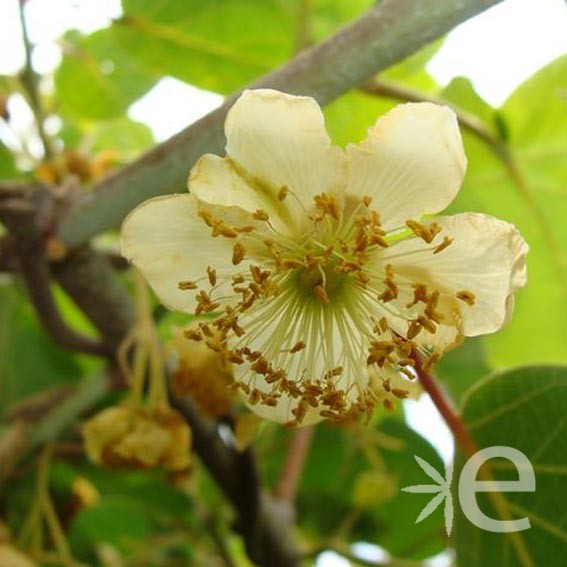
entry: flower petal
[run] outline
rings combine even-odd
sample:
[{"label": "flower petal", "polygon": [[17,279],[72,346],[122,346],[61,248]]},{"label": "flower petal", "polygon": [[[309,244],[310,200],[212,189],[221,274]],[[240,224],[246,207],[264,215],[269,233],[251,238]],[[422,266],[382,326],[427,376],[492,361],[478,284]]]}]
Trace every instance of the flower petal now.
[{"label": "flower petal", "polygon": [[161,301],[172,310],[193,313],[195,306],[194,298],[195,292],[179,289],[179,282],[199,279],[206,275],[207,266],[233,269],[231,263],[232,243],[228,238],[211,238],[211,230],[198,215],[198,202],[193,196],[185,194],[153,198],[143,203],[131,212],[123,223],[121,235],[121,250],[123,255],[139,268]]},{"label": "flower petal", "polygon": [[373,205],[379,210],[384,228],[390,230],[405,226],[405,221],[443,210],[454,198],[460,187],[466,167],[466,160],[457,121],[454,113],[450,108],[429,103],[410,103],[398,106],[380,118],[374,126],[370,128],[366,139],[358,145],[349,145],[346,150],[349,173],[347,193],[362,197],[366,195],[373,197]]},{"label": "flower petal", "polygon": [[314,98],[295,96],[268,89],[245,90],[229,111],[225,125],[227,156],[253,180],[257,192],[262,192],[261,201],[270,200],[276,208],[280,206],[277,199],[278,193],[284,186],[296,196],[292,201],[301,202],[306,210],[312,207],[314,197],[324,192],[340,192],[344,179],[344,157],[340,149],[332,146],[324,125],[324,118],[320,108]]},{"label": "flower petal", "polygon": [[[514,226],[484,214],[469,213],[435,219],[442,229],[433,244],[427,244],[416,238],[406,240],[383,251],[380,256],[381,262],[390,262],[396,273],[416,283],[423,283],[440,291],[442,297],[455,297],[456,292],[469,291],[473,293],[473,305],[457,300],[461,321],[460,325],[462,333],[467,336],[473,336],[490,333],[498,330],[506,323],[512,313],[514,292],[526,283],[525,257],[529,248]],[[451,245],[434,255],[433,250],[445,236],[453,238]]]},{"label": "flower petal", "polygon": [[278,231],[285,232],[297,216],[297,211],[290,210],[290,205],[297,207],[297,202],[289,200],[285,203],[280,202],[270,188],[260,186],[257,181],[236,165],[234,161],[211,154],[206,154],[200,158],[191,170],[188,183],[190,193],[198,198],[199,202],[220,207],[237,207],[252,214],[259,209],[268,213],[271,224]]}]

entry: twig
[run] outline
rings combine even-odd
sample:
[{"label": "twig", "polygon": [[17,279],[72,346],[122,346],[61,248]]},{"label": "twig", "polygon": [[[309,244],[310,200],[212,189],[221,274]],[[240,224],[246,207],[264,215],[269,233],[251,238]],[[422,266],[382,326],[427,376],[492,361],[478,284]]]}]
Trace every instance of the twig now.
[{"label": "twig", "polygon": [[32,46],[30,41],[25,17],[24,8],[25,0],[19,0],[19,12],[22,34],[25,56],[25,66],[22,75],[22,84],[26,92],[28,101],[35,119],[39,135],[43,146],[45,158],[50,159],[54,156],[51,140],[47,134],[44,127],[45,116],[41,101],[41,96],[39,90],[39,78],[33,68],[32,59]]},{"label": "twig", "polygon": [[315,430],[314,426],[308,426],[294,430],[291,438],[286,457],[275,492],[276,497],[290,503],[294,502],[297,490],[301,477],[306,458],[307,458]]},{"label": "twig", "polygon": [[189,400],[173,399],[172,404],[186,419],[193,431],[193,448],[234,507],[238,515],[236,527],[243,537],[248,555],[258,565],[264,567],[295,567],[299,565],[299,556],[287,527],[287,518],[282,518],[282,507],[266,494],[261,492],[253,453],[250,448],[241,453],[225,444],[218,435],[217,428],[214,423],[201,416]]},{"label": "twig", "polygon": [[[361,17],[326,41],[300,53],[293,60],[255,82],[251,88],[268,87],[292,93],[314,96],[322,105],[328,103],[343,93],[442,35],[467,18],[486,9],[501,0],[421,0],[418,4],[413,0],[383,0]],[[128,212],[142,201],[154,196],[184,191],[188,172],[194,162],[204,153],[221,153],[224,145],[223,125],[227,111],[234,102],[233,96],[220,107],[167,141],[157,146],[130,165],[103,179],[95,185],[94,190],[81,197],[62,219],[59,229],[59,237],[69,246],[77,245],[106,230],[117,227]]]},{"label": "twig", "polygon": [[38,216],[43,207],[46,196],[39,187],[16,197],[11,198],[9,192],[0,195],[0,219],[10,231],[13,238],[13,249],[16,255],[18,268],[39,318],[45,330],[57,343],[66,348],[94,355],[108,355],[108,349],[102,343],[80,334],[68,326],[61,316],[54,299],[50,285],[51,274],[48,263],[45,257],[42,237],[38,224]]}]

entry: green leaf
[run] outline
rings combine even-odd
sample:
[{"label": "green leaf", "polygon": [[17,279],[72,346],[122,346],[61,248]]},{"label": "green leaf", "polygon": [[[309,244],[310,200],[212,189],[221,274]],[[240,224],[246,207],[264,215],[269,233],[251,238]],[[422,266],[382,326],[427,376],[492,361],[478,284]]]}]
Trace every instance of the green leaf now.
[{"label": "green leaf", "polygon": [[[213,2],[201,0],[189,4],[170,0],[153,1],[123,0],[124,16],[113,25],[112,30],[117,41],[152,72],[161,75],[170,75],[199,87],[222,93],[230,93],[255,79],[290,58],[297,48],[297,37],[301,21],[301,0],[286,1],[278,0],[217,0]],[[318,0],[311,3],[306,26],[309,41],[313,42],[325,37],[372,5],[371,0]]]},{"label": "green leaf", "polygon": [[60,100],[62,113],[97,120],[118,116],[124,113],[131,103],[146,93],[155,82],[155,78],[126,51],[115,40],[115,35],[110,27],[86,36],[82,36],[76,33],[68,33],[64,39],[65,54],[61,65],[55,75],[55,85],[57,94]]},{"label": "green leaf", "polygon": [[[365,94],[359,91],[352,90],[325,107],[324,112],[327,126],[333,142],[343,147],[350,143],[357,143],[363,140],[366,136],[368,128],[374,124],[381,115],[387,112],[400,103],[400,101],[372,95]],[[422,93],[427,93],[436,91],[438,87],[435,82],[425,70],[425,66],[440,46],[441,42],[435,42],[388,69],[379,76]]]},{"label": "green leaf", "polygon": [[[371,428],[355,430],[323,425],[317,427],[309,455],[304,468],[297,498],[299,525],[319,538],[330,538],[339,530],[342,519],[346,524],[355,519],[348,537],[355,541],[366,541],[382,546],[395,556],[419,559],[438,553],[445,547],[442,512],[438,510],[424,521],[416,525],[415,520],[428,500],[427,495],[409,495],[399,491],[400,487],[423,482],[422,473],[414,460],[414,455],[421,456],[439,470],[443,471],[443,463],[434,448],[416,432],[401,420],[387,418]],[[397,488],[387,499],[378,494],[370,497],[375,502],[356,510],[353,505],[353,496],[357,496],[357,484],[366,474],[384,473]],[[281,469],[285,445],[280,427],[271,440],[265,439],[259,449],[263,454],[264,475],[273,483]],[[267,452],[267,440],[278,452]],[[377,490],[386,490],[377,483]]]},{"label": "green leaf", "polygon": [[102,543],[108,543],[115,546],[124,553],[132,552],[135,545],[151,535],[154,525],[149,511],[134,499],[118,495],[106,498],[96,505],[82,509],[74,520],[69,533],[69,541],[80,558],[85,555]]},{"label": "green leaf", "polygon": [[[516,492],[502,493],[508,502],[513,518],[529,517],[531,528],[515,534],[523,542],[531,559],[531,563],[521,559],[514,550],[510,534],[494,533],[481,530],[468,521],[460,510],[456,515],[455,542],[459,567],[484,567],[491,564],[500,567],[526,567],[531,566],[564,567],[567,544],[567,453],[567,421],[565,411],[567,404],[567,367],[524,367],[487,378],[476,386],[465,400],[462,418],[479,447],[508,446],[523,452],[529,459],[535,471],[537,492]],[[490,460],[490,469],[496,480],[513,480],[518,478],[518,472],[509,460]],[[500,519],[485,494],[478,494],[479,507],[490,517]]]},{"label": "green leaf", "polygon": [[[567,56],[563,56],[541,70],[519,87],[502,108],[499,115],[506,127],[509,137],[508,150],[517,170],[515,181],[503,164],[485,144],[468,134],[464,136],[469,164],[464,186],[450,210],[451,212],[476,211],[487,213],[515,224],[530,246],[527,262],[528,286],[517,294],[516,309],[511,321],[505,329],[487,339],[490,363],[498,367],[530,363],[567,362],[567,249],[564,245],[567,240],[567,138],[567,101],[564,96],[567,86]],[[467,99],[454,98],[455,103],[466,107]]]},{"label": "green leaf", "polygon": [[4,144],[0,140],[0,179],[7,179],[15,177],[17,174],[17,170],[15,166],[13,154],[8,150]]},{"label": "green leaf", "polygon": [[32,306],[11,286],[2,286],[0,292],[0,413],[11,404],[27,396],[60,384],[76,382],[81,374],[81,368],[73,355],[61,349],[51,342],[39,326]]}]

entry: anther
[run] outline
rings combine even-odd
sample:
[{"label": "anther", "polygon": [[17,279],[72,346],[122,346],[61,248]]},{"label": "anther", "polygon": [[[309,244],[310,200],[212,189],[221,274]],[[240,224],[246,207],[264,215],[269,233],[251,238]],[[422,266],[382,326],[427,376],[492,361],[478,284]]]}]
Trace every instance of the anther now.
[{"label": "anther", "polygon": [[455,296],[460,300],[466,303],[467,305],[472,306],[475,304],[476,300],[475,294],[470,291],[466,290],[460,290],[455,293]]}]

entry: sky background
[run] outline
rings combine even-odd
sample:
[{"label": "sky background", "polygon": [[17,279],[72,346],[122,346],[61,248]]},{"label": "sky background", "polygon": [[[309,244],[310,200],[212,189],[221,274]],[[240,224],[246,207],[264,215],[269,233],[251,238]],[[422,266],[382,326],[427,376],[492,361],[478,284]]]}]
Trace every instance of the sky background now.
[{"label": "sky background", "polygon": [[[567,3],[563,0],[506,0],[500,4],[461,25],[451,32],[441,48],[429,64],[429,71],[440,84],[447,84],[454,76],[465,76],[471,79],[478,93],[493,106],[499,106],[518,85],[546,63],[567,52]],[[27,0],[26,14],[31,40],[34,45],[33,65],[39,73],[47,73],[58,65],[62,54],[56,40],[67,30],[73,28],[88,32],[106,26],[121,13],[120,0]],[[148,124],[158,141],[164,140],[219,105],[222,100],[220,96],[190,87],[172,78],[165,78],[130,108],[129,117]],[[17,5],[18,0],[0,0],[0,74],[13,74],[21,69],[24,59]],[[428,398],[424,396],[419,402],[407,402],[408,422],[434,444],[446,461],[451,459],[453,451],[451,437]],[[14,131],[24,133],[32,128],[31,113],[21,99],[13,98],[10,102]],[[332,554],[325,554],[317,564],[321,567],[340,567],[350,565]],[[363,546],[358,551],[375,560],[383,559],[381,551],[371,546]],[[9,145],[17,145],[17,139],[4,127],[0,127],[0,137]],[[430,563],[436,567],[446,567],[450,558],[441,556]]]}]

